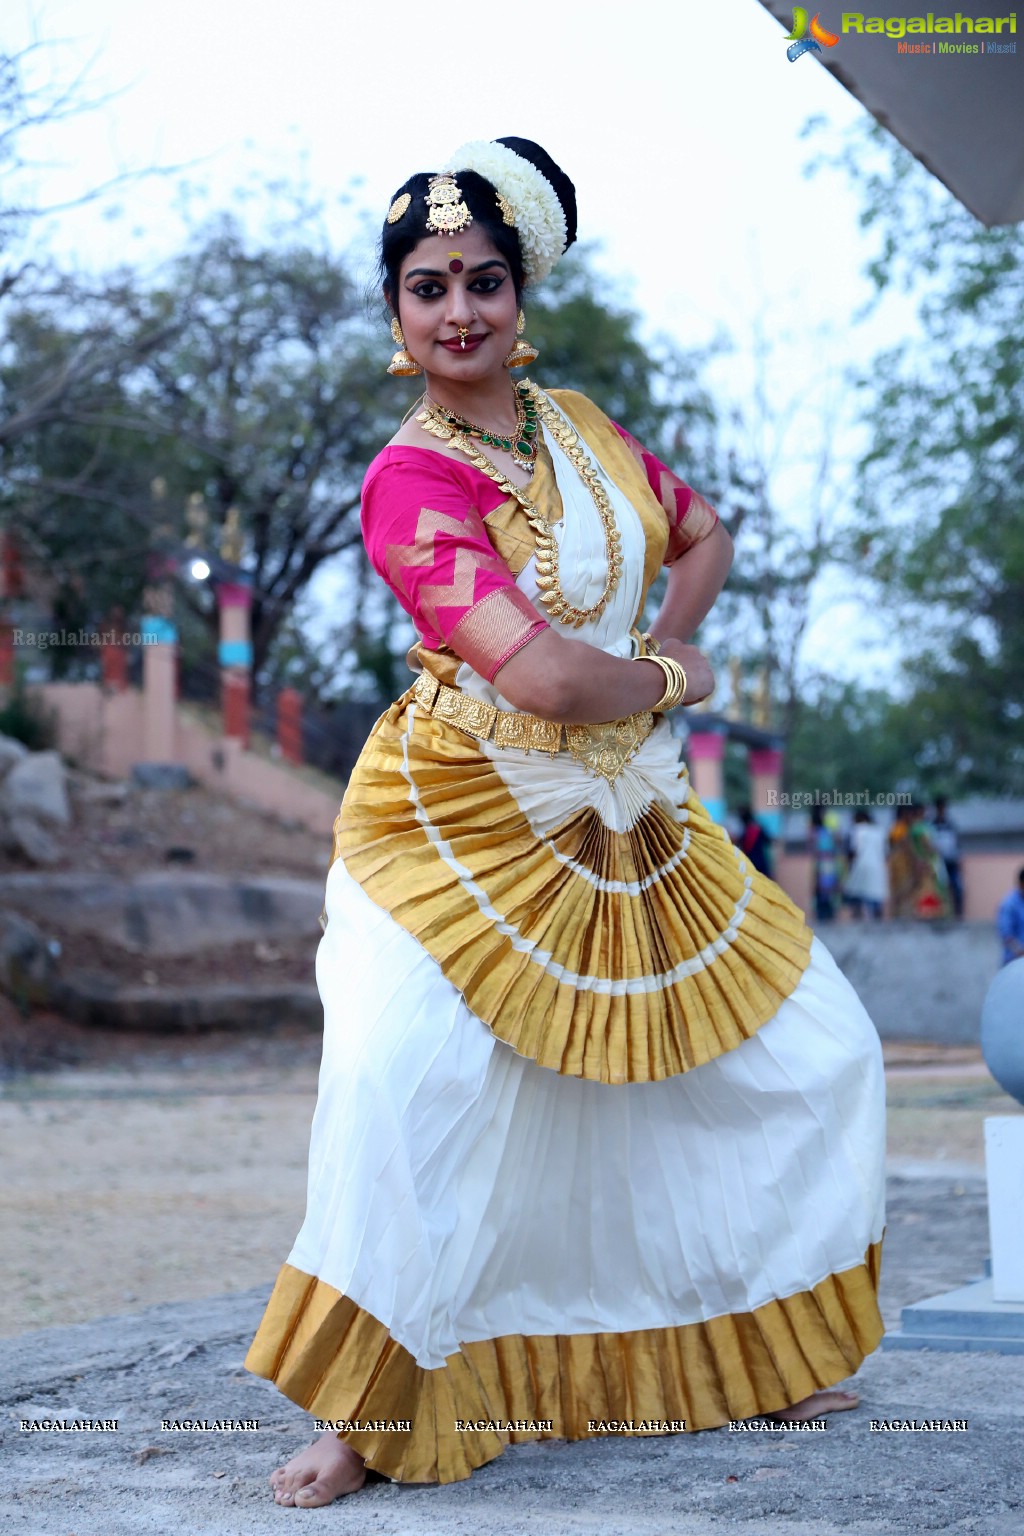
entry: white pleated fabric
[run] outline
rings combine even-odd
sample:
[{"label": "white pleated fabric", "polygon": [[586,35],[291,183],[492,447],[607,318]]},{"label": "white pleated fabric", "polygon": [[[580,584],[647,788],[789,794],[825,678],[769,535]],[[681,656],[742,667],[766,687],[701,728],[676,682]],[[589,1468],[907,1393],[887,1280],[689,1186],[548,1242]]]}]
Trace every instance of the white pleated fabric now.
[{"label": "white pleated fabric", "polygon": [[857,1267],[883,1230],[883,1079],[878,1036],[853,991],[818,940],[804,978],[772,1019],[734,1051],[664,1082],[617,1086],[566,1078],[516,1054],[481,1024],[421,945],[366,896],[338,859],[327,877],[328,924],[318,952],[317,977],[325,1009],[324,1052],[311,1140],[307,1213],[288,1264],[336,1289],[378,1319],[423,1368],[438,1368],[464,1343],[503,1337],[630,1331],[705,1321],[809,1290],[829,1275]]}]

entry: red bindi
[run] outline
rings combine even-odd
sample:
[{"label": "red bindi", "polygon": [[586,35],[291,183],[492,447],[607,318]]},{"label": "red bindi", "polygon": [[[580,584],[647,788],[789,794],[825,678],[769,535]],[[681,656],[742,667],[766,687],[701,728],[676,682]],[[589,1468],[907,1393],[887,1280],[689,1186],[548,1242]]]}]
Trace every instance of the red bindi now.
[{"label": "red bindi", "polygon": [[449,270],[453,273],[458,273],[462,271],[464,265],[462,261],[458,259],[453,259],[449,264]]}]

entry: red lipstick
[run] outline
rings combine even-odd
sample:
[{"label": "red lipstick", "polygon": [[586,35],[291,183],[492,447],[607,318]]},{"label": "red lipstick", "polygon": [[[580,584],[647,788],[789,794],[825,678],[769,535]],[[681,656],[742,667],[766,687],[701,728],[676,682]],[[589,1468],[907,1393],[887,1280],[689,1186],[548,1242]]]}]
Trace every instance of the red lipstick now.
[{"label": "red lipstick", "polygon": [[439,343],[447,350],[454,352],[467,353],[476,349],[487,337],[483,334],[468,335],[463,342],[459,337],[444,340]]}]

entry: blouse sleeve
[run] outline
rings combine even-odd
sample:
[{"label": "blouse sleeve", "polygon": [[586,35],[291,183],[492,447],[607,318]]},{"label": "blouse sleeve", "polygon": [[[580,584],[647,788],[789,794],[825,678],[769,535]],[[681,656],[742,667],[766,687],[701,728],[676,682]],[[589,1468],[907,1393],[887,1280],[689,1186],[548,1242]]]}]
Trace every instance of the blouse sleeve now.
[{"label": "blouse sleeve", "polygon": [[446,646],[490,682],[507,660],[549,625],[515,583],[512,573],[490,543],[482,513],[457,469],[437,454],[438,464],[429,466],[399,458],[372,469],[364,483],[361,514],[364,539],[371,563],[410,615],[428,649]]},{"label": "blouse sleeve", "polygon": [[720,520],[712,506],[640,444],[622,426],[612,423],[645,473],[649,487],[664,509],[669,521],[669,540],[664,564],[672,564],[688,549],[708,536]]}]

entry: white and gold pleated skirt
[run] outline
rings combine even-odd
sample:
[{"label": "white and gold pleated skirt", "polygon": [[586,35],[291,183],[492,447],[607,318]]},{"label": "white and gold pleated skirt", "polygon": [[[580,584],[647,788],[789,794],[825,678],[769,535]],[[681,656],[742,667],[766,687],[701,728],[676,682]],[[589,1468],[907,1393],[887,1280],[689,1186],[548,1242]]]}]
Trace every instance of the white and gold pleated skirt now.
[{"label": "white and gold pleated skirt", "polygon": [[[327,924],[316,963],[325,1016],[323,1059],[311,1139],[307,1211],[246,1362],[317,1417],[354,1425],[342,1435],[378,1472],[406,1482],[462,1479],[513,1441],[604,1433],[609,1423],[700,1429],[779,1409],[853,1373],[882,1336],[876,1294],[883,1223],[884,1091],[878,1034],[824,947],[807,935],[802,956],[778,889],[754,874],[690,794],[666,730],[657,732],[614,786],[594,785],[573,762],[474,749],[473,772],[444,773],[463,746],[401,701],[381,723],[347,794],[326,891]],[[653,965],[604,941],[637,897],[670,932],[671,952]],[[568,951],[588,889],[599,903],[586,917],[591,961],[570,966]],[[640,1005],[650,1019],[675,1018],[644,1057],[636,1037]],[[562,992],[576,989],[589,1024],[577,1051]],[[546,1017],[562,1055],[583,1073],[542,1065]],[[471,907],[499,932],[487,957]],[[501,837],[519,847],[516,895]],[[439,881],[454,932],[432,912]],[[514,999],[513,1008],[471,1006],[466,997]],[[452,895],[451,880],[474,897],[464,911]],[[606,986],[580,987],[604,961]]]}]

